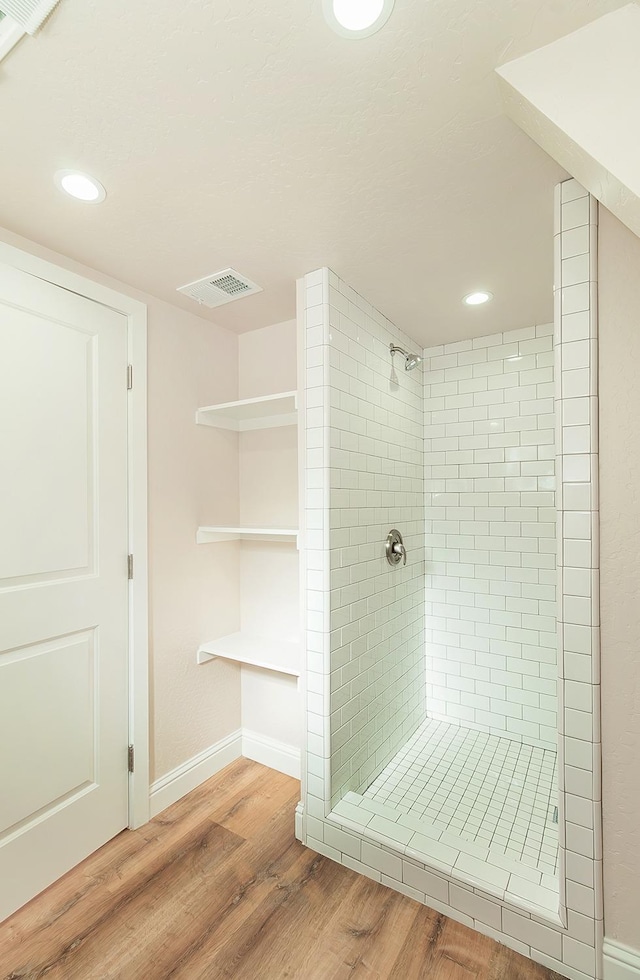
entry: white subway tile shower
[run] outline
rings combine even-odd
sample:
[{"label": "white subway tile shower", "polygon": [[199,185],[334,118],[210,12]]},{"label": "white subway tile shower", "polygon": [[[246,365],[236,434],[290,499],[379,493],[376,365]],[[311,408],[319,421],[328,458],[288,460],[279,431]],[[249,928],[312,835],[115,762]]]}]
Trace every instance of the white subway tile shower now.
[{"label": "white subway tile shower", "polygon": [[[403,358],[391,359],[390,343],[411,349],[411,341],[353,290],[326,269],[305,285],[306,351],[306,511],[307,547],[312,561],[324,566],[323,590],[307,590],[307,620],[314,633],[312,644],[320,644],[328,656],[329,715],[332,801],[337,802],[346,791],[364,789],[421,723],[425,709],[424,608],[424,536],[422,379],[420,368],[406,373]],[[385,560],[385,540],[392,527],[401,530],[408,553],[407,565],[393,568]],[[318,737],[323,733],[323,719],[316,715],[311,722]]]},{"label": "white subway tile shower", "polygon": [[[354,584],[350,569],[361,545],[355,511],[350,525],[329,522],[330,513],[345,506],[345,492],[357,487],[361,447],[335,446],[336,405],[332,403],[332,387],[352,397],[345,433],[369,436],[354,407],[369,379],[366,358],[351,375],[343,371],[328,340],[341,320],[329,307],[329,288],[338,282],[327,269],[310,274],[300,284],[301,349],[305,352],[301,437],[306,454],[302,554],[307,586],[305,687],[310,692],[302,802],[296,815],[296,836],[318,852],[473,927],[573,980],[602,980],[602,843],[600,801],[598,578],[596,204],[573,179],[559,186],[556,191],[554,352],[548,350],[549,329],[539,327],[452,345],[433,356],[456,356],[458,376],[445,377],[453,362],[444,362],[428,380],[433,385],[457,384],[429,395],[443,402],[428,409],[445,413],[436,424],[455,423],[456,431],[425,431],[426,439],[456,439],[427,451],[461,453],[453,462],[445,457],[428,465],[459,468],[455,478],[446,472],[434,480],[463,480],[466,511],[453,517],[443,501],[438,534],[473,538],[473,546],[445,541],[456,555],[455,589],[464,581],[463,593],[485,567],[498,573],[485,581],[503,583],[504,591],[474,591],[469,631],[460,631],[458,687],[447,685],[447,658],[429,682],[459,692],[458,707],[477,713],[489,710],[469,697],[505,703],[505,727],[495,732],[472,719],[447,723],[455,737],[497,739],[512,752],[548,756],[543,740],[527,745],[531,730],[503,738],[509,718],[524,722],[524,705],[541,713],[526,720],[545,737],[559,673],[558,702],[559,861],[556,877],[475,839],[460,837],[458,827],[439,828],[422,817],[357,792],[336,789],[331,695],[338,668],[354,679],[345,703],[357,698],[365,664],[351,661],[352,645],[385,624],[385,605],[370,594],[372,620],[349,618],[361,608],[351,599],[336,625],[333,593]],[[550,462],[556,455],[558,578],[541,582],[540,572],[550,572],[551,537],[523,533],[529,524],[551,523],[554,499]],[[553,614],[558,620],[559,669],[543,657],[526,668],[532,634],[548,633]],[[480,541],[491,523],[520,524],[517,533],[504,529],[505,546],[494,561],[468,562],[466,552],[486,550]],[[385,320],[340,282],[341,309],[356,326],[363,311],[381,326]],[[385,743],[364,789],[384,770],[412,733],[408,731],[389,755],[395,735]],[[348,761],[355,786],[367,753],[379,748],[376,736],[363,742]],[[513,586],[538,586],[539,593],[523,597],[538,603],[538,609],[507,606],[506,599],[523,599]],[[392,441],[384,439],[378,471],[387,474],[390,461],[401,462]],[[510,550],[506,542],[519,534],[536,542],[534,550]],[[540,418],[553,415],[557,436],[542,440]],[[563,366],[563,346],[588,340],[588,365],[583,347],[569,352],[569,367]],[[333,451],[345,452],[339,486],[333,481]],[[487,611],[519,614],[520,625],[487,618]],[[505,361],[520,375],[520,390],[506,379]],[[487,408],[486,419],[468,417],[479,405]],[[512,646],[496,647],[496,643],[520,645],[527,656],[516,657]],[[557,614],[550,606],[556,581],[562,586],[557,595]],[[395,698],[401,681],[389,676],[391,695]],[[590,289],[574,291],[588,271]],[[456,623],[460,617],[448,609],[442,619]],[[555,383],[539,372],[554,367]],[[503,609],[495,610],[494,597],[505,600]],[[407,784],[406,799],[420,797]],[[522,701],[512,700],[509,692],[521,691]],[[504,697],[496,697],[495,685],[504,687]],[[588,254],[590,261],[566,262]],[[478,480],[488,481],[483,489],[472,486]]]},{"label": "white subway tile shower", "polygon": [[[550,750],[557,746],[555,431],[553,345],[553,324],[548,324],[424,350],[425,419],[427,716]],[[584,356],[576,351],[575,364]]]}]

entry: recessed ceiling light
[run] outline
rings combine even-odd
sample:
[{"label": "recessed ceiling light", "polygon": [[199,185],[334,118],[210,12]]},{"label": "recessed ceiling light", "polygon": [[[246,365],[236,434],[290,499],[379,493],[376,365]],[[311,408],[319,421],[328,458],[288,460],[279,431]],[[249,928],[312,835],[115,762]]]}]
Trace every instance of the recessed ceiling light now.
[{"label": "recessed ceiling light", "polygon": [[368,36],[376,32],[385,24],[392,12],[395,0],[323,0],[323,6],[325,17],[332,29],[342,36],[350,38],[359,38]]},{"label": "recessed ceiling light", "polygon": [[61,170],[55,174],[54,179],[56,186],[70,196],[87,203],[100,203],[106,199],[106,189],[98,180],[86,174],[77,171]]},{"label": "recessed ceiling light", "polygon": [[466,295],[462,301],[467,305],[472,306],[481,305],[489,301],[493,298],[493,294],[486,291],[476,291]]}]

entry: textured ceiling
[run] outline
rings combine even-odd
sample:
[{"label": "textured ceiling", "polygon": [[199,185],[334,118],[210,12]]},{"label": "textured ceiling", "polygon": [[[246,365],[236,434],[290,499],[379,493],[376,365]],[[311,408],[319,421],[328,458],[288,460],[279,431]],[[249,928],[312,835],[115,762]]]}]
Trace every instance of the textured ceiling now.
[{"label": "textured ceiling", "polygon": [[[621,6],[626,0],[398,0],[386,28],[366,40],[350,41],[331,33],[323,19],[319,0],[64,0],[38,37],[25,39],[0,66],[0,225],[187,309],[198,308],[175,292],[177,286],[230,265],[259,283],[265,292],[203,314],[238,332],[290,318],[295,313],[295,278],[321,265],[329,265],[416,340],[429,345],[548,320],[552,315],[552,187],[565,173],[502,114],[494,68]],[[74,167],[96,175],[108,189],[108,200],[97,208],[64,199],[52,182],[54,171]],[[461,306],[462,295],[481,286],[495,293],[495,301],[484,309]]]}]

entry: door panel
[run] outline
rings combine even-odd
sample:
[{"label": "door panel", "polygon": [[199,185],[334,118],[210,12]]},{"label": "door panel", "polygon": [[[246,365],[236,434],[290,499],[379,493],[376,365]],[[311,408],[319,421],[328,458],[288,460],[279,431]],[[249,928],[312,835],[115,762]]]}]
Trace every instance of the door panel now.
[{"label": "door panel", "polygon": [[2,424],[1,457],[12,477],[0,485],[0,589],[18,583],[20,579],[43,581],[89,570],[93,559],[95,495],[93,472],[95,456],[95,392],[93,383],[96,355],[96,339],[67,324],[62,324],[15,309],[2,325],[3,358],[0,364],[0,387],[3,404],[9,412]]},{"label": "door panel", "polygon": [[90,300],[0,264],[0,919],[5,917],[127,825],[128,664],[127,493],[127,318]]},{"label": "door panel", "polygon": [[0,800],[0,825],[3,829],[0,839],[28,828],[28,821],[41,820],[47,811],[95,781],[97,752],[95,702],[96,654],[95,631],[88,631],[54,641],[32,645],[13,652],[5,652],[0,660],[0,745],[19,747],[20,766],[15,768],[12,792],[3,794]]}]

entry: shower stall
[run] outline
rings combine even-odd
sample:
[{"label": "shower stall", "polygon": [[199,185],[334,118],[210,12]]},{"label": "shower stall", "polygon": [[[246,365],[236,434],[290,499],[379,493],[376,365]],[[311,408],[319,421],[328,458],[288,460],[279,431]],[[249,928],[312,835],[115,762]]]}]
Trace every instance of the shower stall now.
[{"label": "shower stall", "polygon": [[487,934],[575,980],[601,977],[602,916],[598,693],[596,204],[574,179],[556,188],[554,321],[416,352],[414,342],[327,268],[309,274],[298,285],[303,456],[302,570],[306,644],[306,747],[303,757],[303,797],[296,816],[296,834],[307,846]]}]

